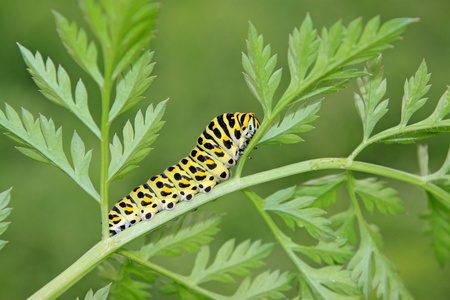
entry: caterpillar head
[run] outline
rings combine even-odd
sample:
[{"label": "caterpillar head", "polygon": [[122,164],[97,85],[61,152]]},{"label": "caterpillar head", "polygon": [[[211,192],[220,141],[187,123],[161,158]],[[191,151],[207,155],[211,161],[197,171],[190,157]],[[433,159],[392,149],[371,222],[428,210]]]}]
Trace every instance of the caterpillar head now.
[{"label": "caterpillar head", "polygon": [[254,113],[247,113],[245,116],[245,117],[242,129],[243,129],[243,132],[242,132],[247,139],[251,139],[256,132],[259,128],[260,127],[260,123],[256,117]]}]

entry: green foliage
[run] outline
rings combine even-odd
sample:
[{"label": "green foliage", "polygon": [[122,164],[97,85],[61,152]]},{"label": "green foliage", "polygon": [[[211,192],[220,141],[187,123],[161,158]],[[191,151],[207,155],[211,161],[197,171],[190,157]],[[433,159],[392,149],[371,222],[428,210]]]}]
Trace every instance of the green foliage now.
[{"label": "green foliage", "polygon": [[308,270],[308,280],[301,280],[301,287],[300,294],[303,299],[338,299],[342,300],[359,299],[360,297],[359,292],[354,282],[351,278],[349,271],[343,269],[339,266],[327,266],[322,268]]},{"label": "green foliage", "polygon": [[197,256],[194,267],[189,277],[189,281],[198,284],[210,281],[229,282],[233,281],[233,277],[229,274],[233,274],[242,276],[250,274],[249,268],[255,268],[263,265],[262,259],[269,255],[273,247],[273,244],[263,244],[259,241],[251,243],[250,240],[245,241],[235,247],[235,241],[232,239],[223,244],[219,250],[213,263],[207,267],[210,254],[209,247],[205,246],[201,249]]},{"label": "green foliage", "polygon": [[316,119],[317,117],[316,113],[320,110],[321,105],[321,101],[316,101],[311,103],[298,105],[295,104],[290,106],[283,118],[282,121],[275,120],[262,138],[259,143],[269,145],[290,144],[303,141],[303,139],[296,134],[313,130],[314,127],[308,124]]},{"label": "green foliage", "polygon": [[334,237],[334,233],[329,226],[330,222],[321,216],[327,213],[318,207],[310,207],[316,198],[310,197],[303,197],[293,198],[295,191],[295,187],[291,187],[277,192],[271,195],[265,199],[264,209],[268,211],[272,211],[279,215],[286,223],[290,228],[294,229],[294,226],[305,227],[309,234],[318,239],[322,237],[327,238]]},{"label": "green foliage", "polygon": [[404,89],[404,94],[402,102],[401,125],[405,127],[413,114],[424,105],[428,98],[421,98],[426,94],[430,88],[430,85],[427,84],[432,75],[427,73],[427,66],[424,60],[419,67],[415,75],[405,82]]},{"label": "green foliage", "polygon": [[49,57],[45,63],[40,53],[37,51],[35,56],[27,49],[23,46],[19,44],[20,50],[30,73],[37,86],[46,98],[54,103],[62,106],[66,108],[77,116],[96,136],[100,138],[100,131],[91,116],[88,105],[88,95],[85,87],[81,79],[77,83],[75,90],[75,99],[72,94],[72,88],[70,78],[68,74],[62,66],[59,66],[57,70],[54,64]]},{"label": "green foliage", "polygon": [[444,206],[437,200],[435,196],[430,193],[427,193],[428,201],[428,210],[423,216],[424,219],[428,221],[427,228],[426,232],[431,235],[432,241],[432,246],[434,250],[436,258],[441,266],[444,266],[445,262],[450,259],[450,209]]},{"label": "green foliage", "polygon": [[380,251],[377,241],[373,239],[374,232],[364,224],[360,223],[361,244],[354,257],[350,260],[348,268],[352,271],[352,279],[356,282],[363,292],[367,299],[371,291],[376,289],[376,296],[380,299],[412,299],[412,297],[405,287],[400,278],[395,267],[392,264]]},{"label": "green foliage", "polygon": [[85,153],[85,147],[83,142],[75,131],[71,143],[71,149],[72,159],[74,167],[71,166],[63,149],[62,128],[55,129],[55,125],[52,119],[48,119],[41,114],[36,120],[30,112],[22,107],[22,119],[11,106],[5,103],[5,112],[0,110],[0,126],[7,134],[7,136],[24,147],[18,147],[18,150],[27,156],[35,160],[46,163],[55,165],[68,175],[89,194],[96,200],[99,201],[99,196],[92,184],[88,172],[92,154],[92,149]]},{"label": "green foliage", "polygon": [[352,257],[354,253],[353,248],[346,239],[338,239],[331,241],[321,241],[315,246],[307,246],[299,245],[292,250],[306,255],[316,263],[319,264],[324,263],[328,265],[336,265],[334,264],[342,265],[346,263],[346,261]]},{"label": "green foliage", "polygon": [[154,65],[151,61],[154,53],[147,51],[134,63],[124,77],[120,79],[117,85],[116,96],[114,103],[109,113],[109,122],[112,122],[116,116],[126,111],[135,105],[143,98],[142,94],[150,85],[156,76],[149,76],[153,70]]},{"label": "green foliage", "polygon": [[200,250],[200,246],[208,243],[212,241],[213,237],[219,230],[218,226],[223,216],[215,215],[195,214],[191,214],[176,222],[167,226],[162,230],[158,231],[151,236],[150,242],[140,249],[139,254],[146,259],[158,256],[180,256],[183,250],[190,252],[197,252]]},{"label": "green foliage", "polygon": [[349,23],[348,27],[343,26],[340,21],[331,26],[329,31],[325,27],[319,36],[316,29],[313,29],[312,20],[308,14],[299,29],[295,29],[289,40],[289,49],[288,56],[291,79],[290,85],[280,101],[286,99],[298,101],[321,94],[331,93],[344,88],[343,84],[349,79],[362,76],[363,72],[353,69],[342,69],[349,66],[369,60],[390,47],[390,43],[397,41],[408,25],[416,20],[409,18],[395,19],[387,22],[380,26],[380,18],[376,17],[372,19],[363,28],[362,19],[356,19]]},{"label": "green foliage", "polygon": [[136,265],[131,262],[120,259],[118,260],[122,262],[118,269],[108,262],[99,267],[99,276],[103,279],[110,282],[115,282],[111,287],[111,299],[122,299],[127,300],[144,299],[148,299],[151,295],[148,290],[152,285],[155,282],[156,274],[148,271],[148,269]]},{"label": "green foliage", "polygon": [[[5,207],[9,204],[10,198],[10,193],[12,188],[9,189],[0,193],[0,221],[2,221],[7,217],[8,217],[12,209],[13,208],[9,208]],[[0,235],[2,235],[7,229],[10,223],[11,222],[0,222]],[[8,242],[3,240],[0,240],[0,251]]]},{"label": "green foliage", "polygon": [[280,68],[274,72],[277,60],[277,55],[271,56],[271,48],[269,44],[264,47],[263,36],[258,34],[255,27],[250,23],[248,34],[247,45],[248,55],[242,53],[242,59],[243,67],[245,71],[244,76],[250,90],[261,104],[266,114],[272,111],[272,102],[274,94],[280,82],[282,72]]},{"label": "green foliage", "polygon": [[[108,296],[110,287],[110,285],[108,285],[100,289],[94,294],[91,288],[90,290],[89,290],[84,299],[85,300],[106,300]],[[79,300],[78,296],[76,300]]]},{"label": "green foliage", "polygon": [[386,91],[386,79],[383,79],[383,72],[381,56],[379,58],[369,65],[369,69],[366,71],[373,75],[357,79],[358,84],[362,95],[355,94],[355,104],[363,123],[364,133],[364,140],[367,140],[371,134],[376,124],[387,112],[387,106],[389,102],[388,100],[381,101]]},{"label": "green foliage", "polygon": [[134,128],[128,120],[123,129],[123,144],[117,135],[114,136],[112,144],[110,144],[111,160],[108,171],[108,180],[111,181],[122,177],[136,168],[138,163],[148,155],[151,150],[150,146],[157,138],[157,133],[162,127],[164,123],[161,119],[164,113],[167,101],[160,102],[155,109],[151,103],[147,109],[144,116],[140,110],[136,115],[134,124]]},{"label": "green foliage", "polygon": [[309,196],[317,198],[312,205],[324,209],[328,208],[331,204],[336,202],[337,196],[336,194],[338,189],[345,180],[345,174],[337,174],[315,179],[305,182],[300,186],[296,188],[295,193],[295,197]]},{"label": "green foliage", "polygon": [[271,272],[267,271],[257,276],[252,282],[248,276],[241,284],[236,292],[232,297],[232,299],[282,299],[286,297],[281,292],[289,290],[292,287],[288,284],[294,280],[294,275],[286,273],[281,273],[278,271]]},{"label": "green foliage", "polygon": [[[89,177],[92,149],[86,152],[84,140],[75,132],[70,143],[71,163],[64,151],[62,129],[56,129],[53,121],[41,115],[36,119],[24,108],[21,117],[8,103],[0,114],[0,128],[19,145],[18,150],[32,159],[57,166],[99,202],[102,220],[102,240],[71,267],[34,295],[38,299],[55,298],[112,253],[118,254],[114,263],[106,262],[100,268],[100,276],[113,284],[94,293],[89,291],[85,299],[105,299],[110,290],[112,299],[149,299],[157,285],[163,295],[175,295],[182,299],[281,299],[289,297],[283,293],[297,286],[297,299],[353,299],[368,298],[373,294],[380,299],[410,299],[411,296],[402,282],[395,267],[382,252],[383,240],[375,225],[367,224],[358,200],[372,213],[375,208],[383,214],[397,215],[405,212],[396,191],[373,177],[356,180],[351,172],[355,170],[394,178],[425,188],[430,210],[426,216],[436,255],[442,266],[450,257],[450,153],[440,169],[430,175],[426,148],[419,148],[420,176],[388,168],[355,161],[355,156],[375,142],[408,143],[449,131],[450,89],[446,90],[430,117],[410,125],[411,116],[426,104],[430,77],[424,60],[414,76],[405,82],[400,125],[373,134],[378,121],[387,113],[388,100],[383,100],[387,86],[379,53],[389,48],[415,19],[407,18],[395,19],[381,24],[379,16],[369,20],[365,26],[360,18],[344,26],[340,20],[328,29],[316,30],[309,15],[289,37],[288,62],[291,82],[278,100],[275,95],[281,79],[281,69],[276,69],[277,58],[253,25],[249,26],[246,54],[242,55],[245,81],[265,113],[261,126],[241,158],[235,178],[217,188],[218,192],[196,197],[196,201],[180,203],[173,212],[158,214],[149,225],[141,223],[112,238],[108,237],[108,190],[111,182],[129,173],[148,155],[161,127],[167,100],[156,105],[148,103],[146,111],[136,113],[134,123],[127,121],[122,130],[122,140],[117,134],[110,136],[111,124],[143,99],[143,94],[153,82],[153,52],[148,48],[153,36],[159,5],[149,0],[80,0],[80,6],[96,40],[90,40],[89,33],[57,12],[54,13],[59,35],[70,56],[99,86],[102,109],[98,126],[89,112],[88,93],[82,79],[78,81],[73,90],[69,75],[62,66],[56,67],[50,58],[44,61],[39,51],[34,56],[26,47],[18,46],[35,82],[45,97],[70,111],[99,138],[99,183],[96,190]],[[355,104],[362,121],[364,134],[360,145],[346,159],[326,158],[302,162],[242,178],[241,173],[246,157],[256,144],[292,144],[304,140],[297,135],[313,129],[310,123],[316,119],[323,101],[311,99],[343,89],[348,81],[356,77],[361,91],[355,98]],[[233,238],[222,244],[213,259],[209,245],[218,230],[222,215],[190,215],[155,233],[137,252],[120,248],[199,204],[241,188],[268,226],[278,244],[247,240],[237,245]],[[263,199],[248,188],[252,185],[317,169],[343,169],[344,173],[319,178],[293,187],[282,189]],[[251,269],[264,266],[263,259],[269,255],[274,247],[279,247],[292,262],[293,273],[265,270],[251,280]],[[159,256],[173,257],[182,255],[184,251],[197,254],[190,273],[186,276],[165,268],[162,261],[153,259]],[[302,244],[293,230],[286,233],[274,222],[269,212],[277,214],[289,228],[303,227],[316,240],[315,245]],[[245,276],[234,294],[230,296],[208,290],[204,284],[213,281],[226,283],[238,280],[239,276]],[[327,209],[337,201],[339,187],[346,182],[350,207],[327,218]],[[0,222],[8,215],[9,190],[0,194]],[[8,223],[0,223],[0,234],[6,230]],[[359,70],[359,63],[369,62],[366,69]]]},{"label": "green foliage", "polygon": [[401,199],[397,197],[397,191],[392,188],[385,188],[383,182],[377,182],[376,178],[369,178],[362,180],[355,180],[355,193],[362,199],[365,206],[368,211],[372,212],[375,206],[382,214],[388,214],[395,215],[405,213],[405,210],[401,203]]},{"label": "green foliage", "polygon": [[159,10],[159,4],[148,0],[139,0],[130,2],[125,0],[115,1],[108,1],[82,0],[80,3],[81,8],[93,32],[97,37],[102,48],[103,52],[107,75],[114,79],[132,64],[142,51],[142,49],[147,48],[153,37],[156,17]]}]

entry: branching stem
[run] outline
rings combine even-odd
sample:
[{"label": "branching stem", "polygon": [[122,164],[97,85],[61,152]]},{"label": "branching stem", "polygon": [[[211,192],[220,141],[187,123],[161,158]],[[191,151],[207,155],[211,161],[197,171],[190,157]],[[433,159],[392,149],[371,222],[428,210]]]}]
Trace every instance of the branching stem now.
[{"label": "branching stem", "polygon": [[[141,222],[116,235],[112,238],[104,239],[96,245],[71,266],[33,295],[30,299],[54,299],[71,286],[108,256],[135,239],[195,208],[211,201],[219,197],[241,189],[293,175],[312,171],[336,169],[358,171],[390,178],[402,181],[422,188],[436,196],[443,205],[450,208],[450,196],[447,192],[420,176],[386,167],[363,162],[353,161],[347,158],[322,158],[301,162],[240,178],[235,178],[217,186],[212,193],[198,195],[193,201],[179,203],[175,209],[169,213],[161,213],[149,222]],[[299,268],[303,267],[300,262],[295,261]]]},{"label": "branching stem", "polygon": [[165,268],[151,262],[138,256],[135,252],[123,249],[118,251],[118,255],[119,254],[162,275],[173,280],[174,281],[183,285],[187,288],[199,294],[207,297],[211,299],[219,299],[217,300],[225,299],[229,299],[229,298],[202,288],[192,282],[186,277],[173,272]]}]

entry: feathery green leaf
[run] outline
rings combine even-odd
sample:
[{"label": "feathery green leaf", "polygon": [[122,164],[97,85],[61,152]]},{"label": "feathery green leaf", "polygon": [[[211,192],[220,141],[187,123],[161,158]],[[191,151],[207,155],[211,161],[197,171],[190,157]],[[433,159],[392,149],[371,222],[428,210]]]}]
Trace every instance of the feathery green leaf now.
[{"label": "feathery green leaf", "polygon": [[291,83],[281,99],[282,104],[303,100],[324,93],[334,92],[344,87],[343,83],[349,79],[360,76],[365,73],[354,71],[343,70],[344,66],[349,66],[368,61],[390,47],[390,43],[398,40],[408,25],[416,21],[416,19],[408,18],[395,19],[387,22],[380,27],[379,17],[372,18],[363,29],[362,20],[356,19],[345,28],[340,21],[333,25],[329,31],[324,28],[319,36],[312,26],[312,22],[308,14],[299,30],[295,29],[290,39],[289,44],[288,62],[291,73]]},{"label": "feathery green leaf", "polygon": [[81,187],[96,200],[99,201],[99,196],[89,179],[88,172],[91,156],[91,150],[84,154],[84,144],[75,132],[72,141],[72,157],[74,164],[75,170],[70,164],[63,150],[62,131],[61,127],[56,130],[53,120],[41,115],[35,120],[31,113],[22,107],[22,120],[12,107],[5,103],[5,113],[0,110],[0,128],[8,132],[8,137],[13,137],[13,140],[31,150],[25,150],[22,146],[18,150],[33,159],[52,164],[59,168],[67,174]]},{"label": "feathery green leaf", "polygon": [[375,60],[371,61],[368,65],[367,71],[371,73],[372,75],[357,79],[361,95],[355,94],[355,104],[362,121],[364,130],[364,141],[366,141],[370,136],[376,124],[387,112],[388,100],[381,101],[386,91],[386,79],[383,79],[383,68],[381,62],[381,55]]},{"label": "feathery green leaf", "polygon": [[357,284],[367,299],[372,290],[377,290],[376,295],[378,299],[413,299],[401,280],[396,269],[388,259],[380,252],[379,247],[374,239],[374,232],[365,225],[360,222],[361,242],[358,250],[352,259],[350,260],[348,268],[352,271],[352,278]]},{"label": "feathery green leaf", "polygon": [[312,206],[317,207],[324,209],[328,208],[331,204],[336,202],[336,194],[338,189],[345,180],[345,174],[337,174],[315,179],[308,181],[297,187],[295,193],[295,197],[311,196],[317,199]]},{"label": "feathery green leaf", "polygon": [[266,271],[266,272],[259,274],[252,282],[249,276],[242,282],[238,289],[232,297],[232,299],[240,299],[244,300],[256,299],[286,299],[286,296],[282,292],[286,291],[291,289],[290,284],[294,279],[296,275],[286,272],[280,274],[280,271],[273,271],[275,272]]},{"label": "feathery green leaf", "polygon": [[278,191],[266,198],[264,202],[264,209],[268,211],[272,211],[280,216],[290,228],[294,229],[295,225],[301,227],[305,227],[310,235],[317,239],[322,237],[329,238],[336,236],[330,227],[329,228],[330,222],[321,216],[327,213],[318,207],[310,207],[316,198],[312,197],[302,197],[294,198],[295,187],[288,188]]},{"label": "feathery green leaf", "polygon": [[110,299],[136,300],[141,300],[149,299],[151,295],[148,291],[154,282],[157,276],[154,272],[149,272],[147,268],[134,265],[132,262],[118,258],[122,263],[119,269],[116,269],[110,262],[104,262],[99,268],[99,276],[106,281],[113,282],[110,289]]},{"label": "feathery green leaf", "polygon": [[[0,221],[3,221],[10,213],[12,209],[13,208],[7,208],[5,207],[9,204],[10,198],[10,193],[12,189],[12,188],[9,189],[0,193]],[[0,235],[4,233],[8,227],[10,223],[11,222],[0,222]],[[8,242],[3,240],[0,240],[0,251]]]},{"label": "feathery green leaf", "polygon": [[97,137],[101,136],[99,128],[93,119],[89,111],[86,89],[81,79],[77,82],[75,89],[75,96],[73,98],[71,82],[69,76],[63,67],[61,65],[56,69],[54,64],[49,57],[45,63],[40,53],[37,51],[35,56],[26,48],[19,44],[19,47],[25,62],[29,69],[28,69],[36,84],[41,90],[42,94],[51,101],[66,108],[70,111],[86,125]]},{"label": "feathery green leaf", "polygon": [[336,231],[337,237],[349,240],[352,244],[356,244],[357,238],[355,228],[355,223],[356,217],[354,208],[351,205],[348,210],[339,213],[331,217],[330,220],[332,223],[331,227],[338,227]]},{"label": "feathery green leaf", "polygon": [[242,59],[244,70],[244,76],[248,86],[263,108],[265,112],[271,112],[272,108],[272,102],[273,96],[281,80],[281,69],[274,71],[276,65],[277,59],[276,55],[271,56],[271,49],[270,45],[264,46],[263,36],[258,34],[253,24],[250,24],[248,32],[247,46],[248,55],[242,53]]},{"label": "feathery green leaf", "polygon": [[182,254],[181,248],[189,252],[196,252],[200,250],[200,245],[206,244],[213,240],[213,236],[220,230],[217,226],[221,220],[223,216],[221,215],[190,214],[181,220],[174,223],[169,226],[165,226],[163,230],[158,231],[153,234],[149,243],[141,248],[139,252],[140,255],[147,259],[158,256],[178,256]]},{"label": "feathery green leaf", "polygon": [[[424,123],[434,125],[438,123],[444,119],[449,113],[450,115],[450,87],[447,88],[447,89],[441,97],[434,111],[428,118],[423,121],[418,123],[419,124]],[[450,125],[449,121],[448,123],[447,121],[448,125]]]},{"label": "feathery green leaf", "polygon": [[425,61],[422,62],[415,74],[416,75],[405,81],[404,90],[404,95],[402,101],[401,125],[406,126],[412,115],[419,109],[424,105],[428,98],[422,98],[429,90],[431,85],[427,85],[430,79],[431,75],[427,73],[427,67]]},{"label": "feathery green leaf", "polygon": [[207,266],[210,251],[208,246],[203,246],[196,259],[194,267],[189,277],[189,281],[198,284],[210,281],[228,282],[233,281],[233,277],[230,274],[240,275],[241,276],[250,274],[249,268],[255,268],[264,265],[262,259],[269,255],[273,247],[273,244],[261,244],[261,241],[257,241],[253,243],[247,240],[235,247],[235,242],[233,238],[221,246],[213,263],[208,268]]},{"label": "feathery green leaf", "polygon": [[113,105],[109,113],[109,118],[108,122],[110,123],[120,114],[126,111],[135,105],[143,98],[141,95],[151,84],[155,77],[150,75],[155,64],[151,62],[153,56],[153,52],[146,51],[131,67],[130,69],[124,77],[119,79],[116,90],[116,97]]},{"label": "feathery green leaf", "polygon": [[79,66],[81,66],[96,82],[99,86],[103,86],[103,77],[99,69],[97,60],[98,52],[97,48],[94,42],[92,41],[88,43],[86,31],[78,26],[75,22],[70,23],[64,16],[57,12],[53,11],[57,27],[58,33],[64,45],[68,52]]},{"label": "feathery green leaf", "polygon": [[[311,299],[338,300],[353,300],[360,299],[360,293],[351,277],[351,272],[342,268],[342,266],[327,266],[317,269],[309,268],[307,272],[308,274],[308,280],[303,281],[302,288],[307,286],[306,292],[312,296]],[[303,297],[304,292],[301,291]]]},{"label": "feathery green leaf", "polygon": [[127,68],[142,53],[142,49],[147,48],[154,35],[155,22],[159,9],[159,4],[151,0],[119,1],[101,1],[100,3],[93,0],[80,0],[80,6],[89,24],[99,40],[104,53],[104,63],[111,72],[111,78],[114,79]]},{"label": "feathery green leaf", "polygon": [[[85,300],[107,300],[109,292],[109,290],[111,286],[111,284],[108,284],[108,285],[100,289],[94,294],[91,288],[90,290],[89,290],[84,299]],[[77,300],[79,300],[79,297],[77,297]]]},{"label": "feathery green leaf", "polygon": [[369,178],[362,180],[355,180],[355,191],[358,196],[360,196],[364,203],[367,210],[372,212],[375,206],[383,215],[388,213],[392,215],[402,214],[405,213],[405,209],[401,203],[401,199],[397,197],[397,192],[395,189],[386,187],[384,182],[377,181],[377,178]]},{"label": "feathery green leaf", "polygon": [[330,242],[325,241],[321,241],[315,246],[303,246],[299,245],[293,248],[293,250],[308,256],[315,262],[319,264],[323,262],[322,261],[328,265],[343,264],[354,255],[353,247],[344,239],[337,239]]},{"label": "feathery green leaf", "polygon": [[450,259],[450,209],[441,204],[432,193],[427,192],[428,202],[428,211],[423,215],[423,219],[428,220],[426,232],[431,235],[432,241],[432,246],[434,250],[436,258],[441,266],[444,266],[445,262]]},{"label": "feathery green leaf", "polygon": [[277,145],[281,143],[289,144],[303,141],[303,139],[298,136],[297,133],[305,132],[313,129],[313,127],[307,123],[313,122],[318,116],[316,114],[319,110],[321,106],[321,101],[317,101],[306,104],[298,105],[292,105],[287,111],[283,118],[280,122],[274,121],[259,142],[259,144]]},{"label": "feathery green leaf", "polygon": [[144,116],[140,110],[136,115],[134,125],[134,129],[129,120],[125,125],[123,131],[123,146],[117,134],[114,136],[112,144],[110,144],[111,158],[111,162],[108,171],[108,179],[110,182],[114,180],[122,177],[137,167],[136,164],[138,163],[148,155],[151,150],[150,145],[154,142],[157,137],[157,133],[162,127],[164,123],[161,119],[164,113],[167,102],[166,100],[159,103],[154,110],[152,103],[148,107]]}]

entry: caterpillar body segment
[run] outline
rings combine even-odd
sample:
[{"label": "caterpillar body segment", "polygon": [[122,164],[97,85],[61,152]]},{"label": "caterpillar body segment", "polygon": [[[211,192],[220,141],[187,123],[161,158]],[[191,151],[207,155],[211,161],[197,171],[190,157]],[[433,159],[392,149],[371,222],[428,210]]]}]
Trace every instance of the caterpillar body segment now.
[{"label": "caterpillar body segment", "polygon": [[143,220],[150,220],[160,211],[173,209],[178,201],[191,201],[198,192],[209,193],[215,185],[230,178],[231,174],[229,168],[236,165],[244,150],[260,126],[259,122],[254,113],[225,113],[213,119],[208,125],[197,140],[196,147],[176,164],[169,167],[162,173],[152,177],[145,183],[137,187],[126,196],[117,202],[109,213],[109,231],[112,236]]}]

